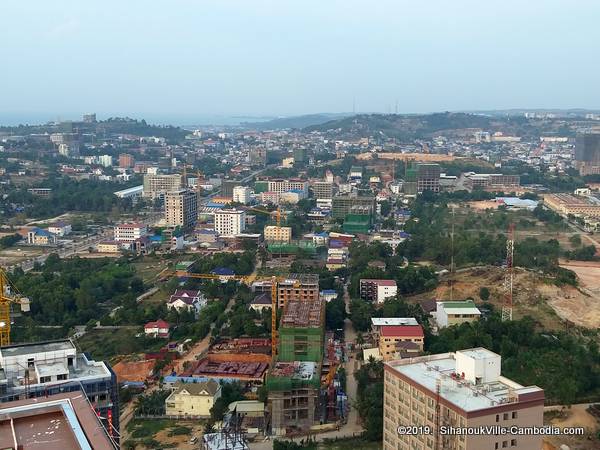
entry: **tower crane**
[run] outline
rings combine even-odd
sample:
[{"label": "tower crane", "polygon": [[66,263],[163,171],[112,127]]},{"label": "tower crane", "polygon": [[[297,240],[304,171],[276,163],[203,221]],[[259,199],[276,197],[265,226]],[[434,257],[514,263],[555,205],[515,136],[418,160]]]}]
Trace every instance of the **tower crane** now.
[{"label": "tower crane", "polygon": [[10,338],[11,320],[10,316],[11,304],[19,304],[22,312],[29,312],[30,308],[30,303],[29,299],[19,294],[17,290],[10,281],[5,271],[0,267],[0,346],[5,346],[10,344]]},{"label": "tower crane", "polygon": [[[277,353],[277,347],[278,333],[277,329],[278,289],[278,284],[283,281],[289,279],[284,276],[275,276],[257,277],[254,275],[242,276],[244,275],[233,275],[226,278],[242,282],[248,285],[257,280],[262,281],[271,281],[271,335],[272,359],[275,360]],[[172,271],[165,269],[158,275],[160,278],[165,277],[174,276],[186,278],[204,279],[215,280],[220,280],[221,276],[216,274],[196,273],[178,270]],[[293,286],[296,289],[300,287],[300,281],[295,281]]]}]

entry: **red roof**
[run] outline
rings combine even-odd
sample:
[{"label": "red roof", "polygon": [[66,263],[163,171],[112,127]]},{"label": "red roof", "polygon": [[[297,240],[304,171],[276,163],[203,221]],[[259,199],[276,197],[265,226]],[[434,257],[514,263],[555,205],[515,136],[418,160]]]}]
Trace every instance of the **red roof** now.
[{"label": "red roof", "polygon": [[159,320],[145,324],[145,328],[147,329],[154,328],[160,328],[158,329],[165,328],[170,328],[170,324],[165,321],[161,319],[159,319]]},{"label": "red roof", "polygon": [[403,337],[424,337],[423,329],[422,329],[421,325],[385,325],[381,327],[380,332],[381,336],[390,337],[402,336]]}]

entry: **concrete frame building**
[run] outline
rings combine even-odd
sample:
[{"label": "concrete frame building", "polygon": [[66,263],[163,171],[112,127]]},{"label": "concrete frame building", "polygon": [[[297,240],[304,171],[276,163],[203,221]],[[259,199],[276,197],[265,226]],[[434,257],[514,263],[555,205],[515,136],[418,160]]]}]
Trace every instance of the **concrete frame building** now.
[{"label": "concrete frame building", "polygon": [[246,186],[235,186],[232,193],[233,201],[238,203],[245,204],[250,203],[251,199],[252,190]]},{"label": "concrete frame building", "polygon": [[166,192],[182,190],[183,184],[182,176],[178,174],[151,174],[147,173],[144,175],[143,186],[143,196],[154,198],[164,196]]},{"label": "concrete frame building", "polygon": [[133,242],[147,235],[147,229],[145,224],[139,223],[123,223],[115,226],[113,231],[114,233],[114,240],[118,242]]},{"label": "concrete frame building", "polygon": [[348,214],[355,214],[372,215],[375,210],[375,198],[370,196],[356,196],[352,195],[340,196],[339,195],[332,198],[332,217],[336,219],[345,219]]},{"label": "concrete frame building", "polygon": [[[542,435],[468,434],[447,434],[441,432],[442,427],[461,427],[500,426],[543,427],[544,390],[536,386],[523,386],[501,375],[501,356],[483,348],[475,348],[456,352],[387,362],[384,367],[384,417],[383,450],[441,449],[472,450],[492,450],[508,448],[518,450],[540,449],[542,445]],[[429,427],[432,433],[398,434],[398,425],[404,425]]]},{"label": "concrete frame building", "polygon": [[360,279],[360,298],[366,301],[379,304],[383,303],[388,298],[397,296],[397,286],[395,280],[371,279]]},{"label": "concrete frame building", "polygon": [[186,189],[181,189],[176,191],[166,192],[164,204],[165,220],[168,226],[179,226],[185,228],[190,228],[195,225],[198,217],[197,204],[198,197],[197,192]]},{"label": "concrete frame building", "polygon": [[284,242],[288,243],[291,242],[292,234],[292,227],[284,227],[272,225],[264,226],[264,240],[267,242]]},{"label": "concrete frame building", "polygon": [[318,199],[332,199],[334,191],[332,182],[324,181],[316,181],[311,184],[311,186],[314,198]]},{"label": "concrete frame building", "polygon": [[316,274],[290,274],[287,279],[278,282],[277,290],[278,294],[277,297],[278,307],[281,308],[290,301],[296,300],[301,301],[315,301],[319,299],[319,276]]},{"label": "concrete frame building", "polygon": [[244,210],[230,209],[223,209],[214,213],[214,228],[216,233],[221,236],[236,236],[242,234],[245,229],[245,220],[246,214]]}]

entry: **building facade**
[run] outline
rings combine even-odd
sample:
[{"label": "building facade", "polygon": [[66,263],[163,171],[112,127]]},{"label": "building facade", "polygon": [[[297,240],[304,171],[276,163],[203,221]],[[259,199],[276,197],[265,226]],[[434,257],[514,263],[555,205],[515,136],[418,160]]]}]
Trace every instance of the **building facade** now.
[{"label": "building facade", "polygon": [[150,198],[162,197],[167,192],[180,190],[183,186],[182,177],[178,174],[148,174],[147,172],[144,176],[143,185],[143,193],[144,197],[152,197]]},{"label": "building facade", "polygon": [[435,316],[438,327],[441,328],[479,320],[481,313],[472,300],[467,300],[465,301],[455,301],[437,302]]},{"label": "building facade", "polygon": [[164,203],[165,213],[165,221],[168,226],[180,226],[184,228],[188,228],[193,227],[196,223],[198,215],[197,206],[197,193],[194,191],[186,189],[181,189],[179,190],[165,193],[165,199]]},{"label": "building facade", "polygon": [[123,223],[115,226],[113,231],[114,233],[114,240],[118,242],[133,242],[141,238],[147,234],[147,229],[145,224],[139,223]]},{"label": "building facade", "polygon": [[214,228],[217,234],[221,236],[236,236],[242,233],[245,229],[245,211],[233,209],[217,211],[214,214]]},{"label": "building facade", "polygon": [[179,382],[175,383],[172,393],[165,399],[165,415],[182,416],[210,417],[210,411],[216,401],[221,395],[221,387],[218,382],[211,380],[194,383],[185,383]]},{"label": "building facade", "polygon": [[283,307],[289,300],[308,301],[314,301],[319,300],[319,276],[315,274],[290,274],[286,279],[278,282],[277,293],[278,291],[277,299],[279,308]]},{"label": "building facade", "polygon": [[[387,362],[384,367],[384,417],[383,450],[443,449],[462,450],[491,450],[502,449],[529,450],[540,449],[542,445],[542,435],[466,434],[449,434],[441,432],[445,427],[515,426],[524,427],[542,427],[543,423],[544,391],[536,386],[523,386],[501,375],[501,357],[483,347],[456,352]],[[427,427],[428,432],[416,433],[399,433],[398,426]]]},{"label": "building facade", "polygon": [[284,227],[272,225],[264,226],[264,240],[268,242],[284,242],[288,243],[291,242],[292,234],[292,227]]},{"label": "building facade", "polygon": [[397,286],[395,280],[367,279],[360,279],[360,296],[363,300],[379,304],[384,302],[388,298],[397,296]]}]

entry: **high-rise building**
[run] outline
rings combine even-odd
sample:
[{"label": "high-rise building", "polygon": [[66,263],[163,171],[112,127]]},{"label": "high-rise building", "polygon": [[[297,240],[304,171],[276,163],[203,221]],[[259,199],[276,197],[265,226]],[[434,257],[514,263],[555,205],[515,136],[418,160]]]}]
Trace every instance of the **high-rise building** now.
[{"label": "high-rise building", "polygon": [[107,363],[90,359],[86,353],[78,353],[73,341],[67,339],[59,340],[34,343],[9,345],[0,348],[0,403],[51,396],[56,394],[79,391],[84,392],[92,406],[98,413],[106,429],[119,430],[118,384],[116,376]]},{"label": "high-rise building", "polygon": [[426,191],[439,192],[440,188],[440,177],[441,169],[439,164],[417,164],[417,177],[416,181],[417,185],[417,193],[421,193]]},{"label": "high-rise building", "polygon": [[582,176],[596,174],[600,174],[600,133],[582,133],[577,136],[575,150],[575,164],[577,168]]},{"label": "high-rise building", "polygon": [[119,167],[122,168],[130,168],[134,167],[135,161],[133,155],[125,153],[123,153],[119,155]]},{"label": "high-rise building", "polygon": [[180,189],[180,190],[168,192],[165,195],[164,205],[165,209],[165,220],[168,226],[179,226],[185,228],[189,228],[195,225],[198,216],[197,207],[197,201],[198,197],[196,192],[188,189]]},{"label": "high-rise building", "polygon": [[144,175],[143,186],[143,195],[146,197],[150,197],[154,198],[163,196],[166,192],[179,190],[183,187],[181,174],[151,174],[147,173]]},{"label": "high-rise building", "polygon": [[233,197],[233,191],[235,187],[243,185],[242,184],[242,183],[238,181],[228,180],[223,180],[221,187],[221,193],[222,197],[226,197],[231,198]]},{"label": "high-rise building", "polygon": [[319,300],[319,276],[316,274],[290,274],[285,280],[279,281],[278,286],[278,296],[277,294],[278,307],[283,307],[289,300],[308,301]]},{"label": "high-rise building", "polygon": [[265,167],[267,160],[267,150],[264,148],[255,148],[250,150],[249,155],[249,161],[251,166],[258,167]]},{"label": "high-rise building", "polygon": [[100,155],[98,158],[98,163],[104,167],[111,167],[113,164],[113,157],[110,155]]},{"label": "high-rise building", "polygon": [[313,195],[317,200],[322,199],[333,199],[333,183],[326,181],[316,181],[311,184]]},{"label": "high-rise building", "polygon": [[251,201],[251,197],[252,191],[249,187],[243,186],[235,186],[233,189],[233,201],[238,203],[247,204]]},{"label": "high-rise building", "polygon": [[375,198],[370,196],[363,196],[347,195],[345,196],[335,196],[332,200],[332,217],[338,219],[345,219],[348,214],[357,214],[372,215],[375,210]]},{"label": "high-rise building", "polygon": [[214,226],[216,233],[222,236],[236,236],[241,234],[245,229],[245,211],[234,209],[225,209],[214,212]]},{"label": "high-rise building", "polygon": [[[492,450],[509,448],[519,450],[541,449],[543,436],[536,434],[523,435],[495,433],[450,434],[442,432],[450,427],[515,427],[543,427],[544,390],[536,386],[523,386],[511,380],[501,376],[501,356],[482,347],[449,353],[390,361],[384,365],[384,415],[383,450],[412,449],[416,448],[425,450],[448,449],[473,450],[488,449]],[[398,426],[422,427],[423,433],[400,433]]]}]

